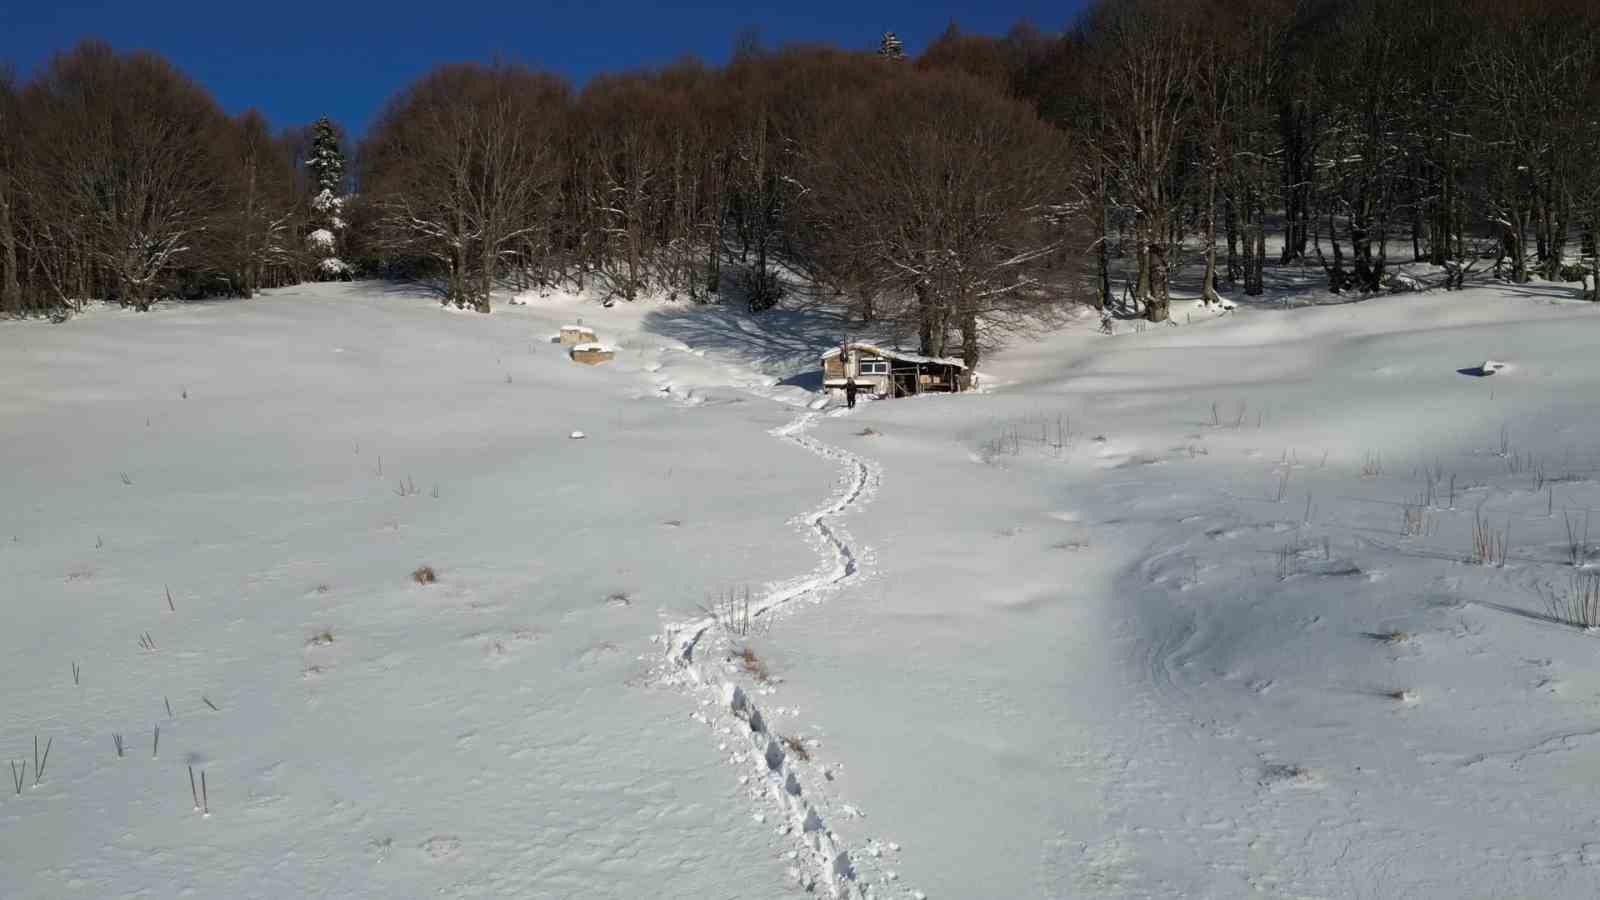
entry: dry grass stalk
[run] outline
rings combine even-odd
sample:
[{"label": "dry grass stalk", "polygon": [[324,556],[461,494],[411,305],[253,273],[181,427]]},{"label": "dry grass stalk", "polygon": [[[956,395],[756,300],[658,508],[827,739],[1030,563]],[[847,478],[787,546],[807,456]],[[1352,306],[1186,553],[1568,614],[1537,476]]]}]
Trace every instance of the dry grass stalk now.
[{"label": "dry grass stalk", "polygon": [[749,647],[742,647],[732,651],[732,657],[736,660],[743,671],[759,682],[765,682],[769,679],[770,674],[765,662],[758,657]]},{"label": "dry grass stalk", "polygon": [[1278,580],[1283,581],[1287,580],[1298,572],[1298,563],[1300,548],[1298,540],[1279,548],[1276,553],[1277,571]]},{"label": "dry grass stalk", "polygon": [[809,762],[811,758],[809,749],[803,741],[790,735],[780,735],[780,742],[788,753],[800,761]]},{"label": "dry grass stalk", "polygon": [[1291,472],[1287,466],[1281,471],[1275,492],[1272,496],[1273,502],[1280,503],[1285,499]]},{"label": "dry grass stalk", "polygon": [[437,579],[435,571],[430,565],[422,565],[412,572],[412,579],[420,585],[426,585],[435,583]]},{"label": "dry grass stalk", "polygon": [[1569,549],[1569,563],[1576,568],[1586,565],[1589,549],[1590,512],[1585,509],[1581,537],[1575,527],[1575,521],[1570,513],[1564,513]]},{"label": "dry grass stalk", "polygon": [[1509,519],[1504,530],[1496,531],[1483,520],[1481,508],[1475,512],[1475,519],[1473,531],[1473,558],[1479,565],[1494,565],[1501,568],[1505,565],[1508,550],[1510,527]]},{"label": "dry grass stalk", "polygon": [[53,744],[53,737],[48,738],[41,758],[37,737],[34,736],[34,765],[35,775],[33,783],[35,787],[39,784],[48,763],[48,757]]},{"label": "dry grass stalk", "polygon": [[1426,531],[1427,517],[1427,507],[1425,502],[1411,502],[1402,505],[1403,520],[1402,525],[1403,534],[1410,536],[1419,535]]},{"label": "dry grass stalk", "polygon": [[1559,622],[1584,628],[1600,627],[1600,573],[1584,571],[1574,574],[1569,589],[1561,593],[1552,593],[1546,596],[1546,611],[1551,618]]},{"label": "dry grass stalk", "polygon": [[1369,452],[1366,455],[1361,472],[1362,477],[1367,478],[1379,477],[1383,471],[1381,456],[1375,453]]},{"label": "dry grass stalk", "polygon": [[753,616],[751,591],[746,586],[740,594],[731,590],[710,599],[709,604],[701,606],[701,611],[711,618],[731,636],[742,638],[748,636],[751,630]]}]

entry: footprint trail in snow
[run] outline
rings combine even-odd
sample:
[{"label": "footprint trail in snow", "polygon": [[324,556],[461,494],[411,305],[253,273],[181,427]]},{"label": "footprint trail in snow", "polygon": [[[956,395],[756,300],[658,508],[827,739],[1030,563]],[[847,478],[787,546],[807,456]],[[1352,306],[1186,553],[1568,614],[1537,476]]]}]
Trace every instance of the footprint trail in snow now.
[{"label": "footprint trail in snow", "polygon": [[[729,762],[752,769],[752,773],[739,779],[755,793],[764,793],[781,821],[777,831],[795,841],[790,875],[807,890],[821,888],[835,897],[865,897],[849,853],[825,824],[826,803],[816,785],[805,786],[814,768],[801,766],[796,747],[775,732],[748,692],[727,677],[727,671],[704,646],[719,624],[718,616],[708,615],[666,628],[665,643],[672,676],[704,694],[701,707],[718,707],[713,715],[697,712],[694,717],[731,738],[721,746],[730,753]],[[783,583],[750,604],[747,616],[751,622],[763,621],[788,604],[841,587],[860,575],[860,558],[842,526],[832,520],[869,500],[881,480],[877,464],[812,438],[805,431],[820,415],[808,410],[770,434],[841,465],[840,486],[824,506],[799,517],[825,560],[813,573]],[[866,852],[879,857],[886,846],[897,852],[898,845],[871,843]],[[851,807],[839,806],[840,815],[860,814]]]}]

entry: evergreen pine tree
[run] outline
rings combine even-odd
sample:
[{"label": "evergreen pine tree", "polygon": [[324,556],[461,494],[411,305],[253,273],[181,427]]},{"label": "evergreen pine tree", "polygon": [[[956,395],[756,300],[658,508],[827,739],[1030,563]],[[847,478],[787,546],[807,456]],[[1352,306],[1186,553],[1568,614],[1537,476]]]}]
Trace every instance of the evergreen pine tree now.
[{"label": "evergreen pine tree", "polygon": [[350,267],[339,256],[339,238],[346,225],[342,217],[343,198],[339,195],[345,162],[334,126],[329,117],[323,116],[313,126],[312,154],[305,164],[316,178],[316,192],[311,201],[312,213],[311,221],[316,227],[307,237],[308,247],[316,259],[317,276],[327,278],[341,278],[349,275]]},{"label": "evergreen pine tree", "polygon": [[329,117],[323,116],[317,120],[313,127],[312,157],[306,163],[316,177],[319,194],[323,190],[337,196],[341,184],[345,160],[340,148],[334,126]]},{"label": "evergreen pine tree", "polygon": [[881,37],[878,55],[883,58],[893,60],[903,60],[905,56],[902,42],[898,38],[893,31],[885,31]]}]

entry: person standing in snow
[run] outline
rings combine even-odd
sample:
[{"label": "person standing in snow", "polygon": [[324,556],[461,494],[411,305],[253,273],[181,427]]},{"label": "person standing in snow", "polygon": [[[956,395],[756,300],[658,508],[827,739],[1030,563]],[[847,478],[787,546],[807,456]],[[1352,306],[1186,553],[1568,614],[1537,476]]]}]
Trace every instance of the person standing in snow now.
[{"label": "person standing in snow", "polygon": [[847,404],[847,408],[852,409],[855,407],[858,390],[858,386],[852,375],[846,379],[845,392]]}]

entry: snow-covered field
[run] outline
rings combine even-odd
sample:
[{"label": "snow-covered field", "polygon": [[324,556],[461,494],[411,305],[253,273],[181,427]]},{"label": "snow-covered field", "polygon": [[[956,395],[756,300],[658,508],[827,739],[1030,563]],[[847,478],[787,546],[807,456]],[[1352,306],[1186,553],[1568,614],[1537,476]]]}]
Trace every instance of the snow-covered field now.
[{"label": "snow-covered field", "polygon": [[[1600,892],[1600,637],[1552,618],[1550,601],[1592,589],[1589,508],[1600,506],[1598,311],[1555,287],[1486,287],[1286,310],[1262,307],[1106,337],[1088,317],[985,362],[986,393],[813,410],[815,357],[841,330],[825,312],[790,310],[755,319],[726,310],[531,297],[486,316],[445,312],[427,298],[375,285],[320,285],[137,315],[102,309],[63,325],[0,324],[0,459],[4,459],[0,759],[26,763],[20,795],[0,783],[0,894],[10,896],[308,896],[771,897],[834,889],[888,897],[1588,897]],[[549,335],[578,316],[619,352],[609,365],[575,366]],[[192,810],[188,768],[206,775],[209,815]],[[36,787],[33,736],[51,751]],[[1461,373],[1489,359],[1506,365],[1486,378]]]}]

